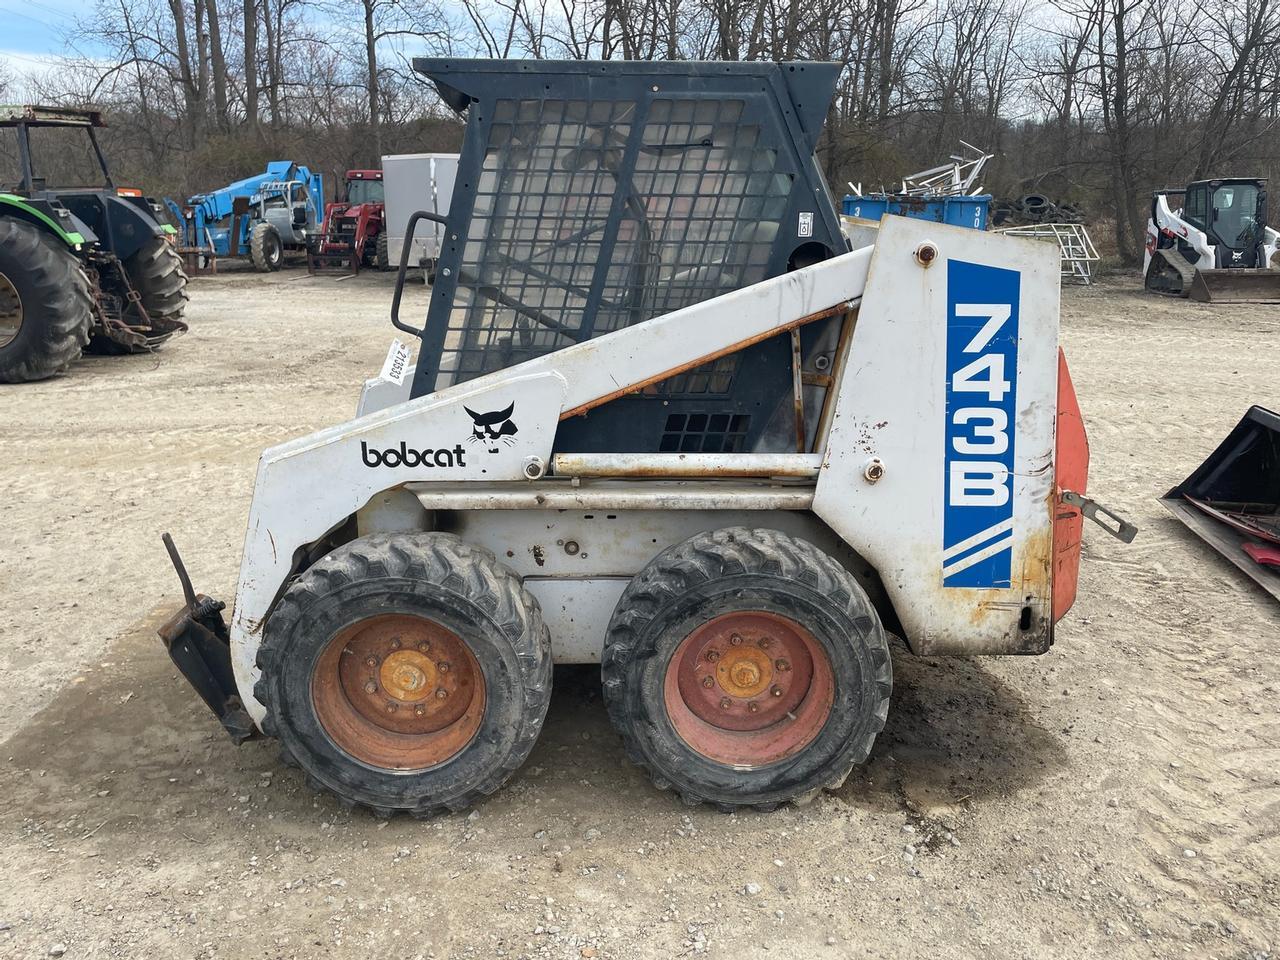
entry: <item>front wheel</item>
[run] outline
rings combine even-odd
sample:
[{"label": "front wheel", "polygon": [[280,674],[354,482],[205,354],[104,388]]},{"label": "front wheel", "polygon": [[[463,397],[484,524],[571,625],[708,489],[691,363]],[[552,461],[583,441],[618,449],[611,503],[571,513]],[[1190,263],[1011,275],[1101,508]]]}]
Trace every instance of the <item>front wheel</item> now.
[{"label": "front wheel", "polygon": [[541,729],[549,702],[551,673],[550,639],[536,601],[523,588],[518,577],[487,552],[447,534],[373,535],[352,541],[319,560],[292,584],[269,619],[256,662],[262,673],[253,693],[267,711],[263,731],[280,739],[285,759],[303,767],[312,786],[384,815],[403,810],[421,816],[462,809],[499,788],[526,759]]},{"label": "front wheel", "polygon": [[262,222],[254,226],[250,235],[250,259],[255,268],[260,272],[274,272],[280,269],[283,259],[283,247],[279,234],[271,224]]},{"label": "front wheel", "polygon": [[646,769],[658,787],[677,791],[687,803],[709,802],[724,810],[746,805],[768,810],[785,801],[801,801],[841,785],[854,765],[865,760],[886,719],[891,689],[891,663],[884,630],[864,590],[842,566],[811,544],[772,530],[738,527],[699,534],[659,555],[635,577],[618,602],[607,632],[602,662],[605,706],[633,761]]},{"label": "front wheel", "polygon": [[387,271],[392,269],[392,265],[389,253],[389,239],[387,233],[384,231],[378,235],[376,243],[375,263],[376,267],[379,271]]}]

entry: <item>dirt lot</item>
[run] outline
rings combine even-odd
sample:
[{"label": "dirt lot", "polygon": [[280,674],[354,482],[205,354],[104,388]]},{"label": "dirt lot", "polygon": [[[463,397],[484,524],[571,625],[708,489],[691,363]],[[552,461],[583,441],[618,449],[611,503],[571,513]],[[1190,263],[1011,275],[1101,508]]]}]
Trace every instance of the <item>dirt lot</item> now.
[{"label": "dirt lot", "polygon": [[[388,278],[308,279],[297,271],[267,278],[243,273],[194,283],[190,334],[156,356],[84,362],[53,382],[0,389],[0,492],[8,506],[0,579],[0,956],[135,957],[677,957],[1133,957],[1264,958],[1280,956],[1280,606],[1167,517],[1154,499],[1203,458],[1253,401],[1279,408],[1280,308],[1210,308],[1143,297],[1129,280],[1066,293],[1063,333],[1094,446],[1091,490],[1143,527],[1132,547],[1088,531],[1080,598],[1050,654],[1036,659],[921,660],[897,649],[893,710],[869,764],[836,794],[802,809],[733,817],[680,806],[625,763],[589,670],[561,670],[543,739],[514,781],[475,812],[425,823],[349,814],[278,764],[270,741],[234,748],[168,663],[153,630],[179,595],[158,534],[172,530],[200,588],[230,600],[257,455],[267,445],[351,415],[361,378],[377,370],[390,338]],[[420,287],[406,309],[420,315],[426,303]]]}]

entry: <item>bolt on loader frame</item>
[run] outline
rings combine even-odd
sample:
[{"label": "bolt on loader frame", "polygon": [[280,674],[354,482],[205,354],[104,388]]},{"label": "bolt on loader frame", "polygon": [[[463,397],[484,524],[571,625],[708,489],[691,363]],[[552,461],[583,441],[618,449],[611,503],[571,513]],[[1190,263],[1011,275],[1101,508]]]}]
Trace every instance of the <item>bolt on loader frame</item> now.
[{"label": "bolt on loader frame", "polygon": [[893,217],[847,241],[813,152],[840,67],[810,63],[582,63],[415,60],[449,104],[467,116],[467,131],[425,327],[392,321],[422,341],[410,375],[366,382],[355,420],[268,449],[260,460],[231,627],[223,623],[220,602],[195,594],[170,543],[188,600],[160,632],[172,656],[234,737],[270,734],[313,784],[380,813],[456,810],[497,789],[530,753],[548,706],[551,663],[600,663],[607,710],[633,760],[687,801],[767,809],[838,785],[866,755],[889,710],[891,633],[920,655],[1044,653],[1075,594],[1084,515],[1129,540],[1134,530],[1084,497],[1089,449],[1058,338],[1058,251],[1041,243]]}]

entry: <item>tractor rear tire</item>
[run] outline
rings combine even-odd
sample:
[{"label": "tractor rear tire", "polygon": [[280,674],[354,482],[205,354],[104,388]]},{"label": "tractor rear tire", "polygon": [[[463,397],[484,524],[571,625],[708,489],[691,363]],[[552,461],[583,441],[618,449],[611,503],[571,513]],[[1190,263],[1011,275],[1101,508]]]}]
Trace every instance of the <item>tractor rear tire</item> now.
[{"label": "tractor rear tire", "polygon": [[186,291],[188,280],[181,258],[171,243],[162,237],[156,237],[125,262],[126,270],[134,288],[141,297],[142,305],[150,317],[161,320],[181,320],[190,297]]},{"label": "tractor rear tire", "polygon": [[53,376],[77,360],[88,341],[93,315],[89,281],[81,264],[72,251],[34,225],[12,218],[0,218],[0,382],[14,383],[40,380]]},{"label": "tractor rear tire", "polygon": [[389,242],[387,233],[384,231],[378,234],[376,243],[375,264],[377,269],[384,272],[392,269],[389,253]]},{"label": "tractor rear tire", "polygon": [[250,259],[255,268],[260,272],[274,272],[280,269],[283,259],[283,246],[278,232],[268,223],[259,223],[254,226],[250,235]]},{"label": "tractor rear tire", "polygon": [[497,790],[526,759],[540,732],[550,699],[552,665],[549,635],[536,600],[523,589],[520,579],[489,552],[444,533],[377,534],[357,539],[324,556],[294,581],[267,622],[257,661],[261,674],[253,693],[267,711],[262,730],[280,740],[284,761],[303,768],[312,787],[333,793],[347,806],[363,806],[382,816],[405,810],[418,817],[463,809]]},{"label": "tractor rear tire", "polygon": [[[130,285],[139,296],[150,322],[148,326],[133,304],[126,305],[125,321],[146,339],[142,342],[123,342],[99,327],[92,331],[90,341],[84,350],[88,355],[117,356],[149,353],[157,349],[178,333],[186,331],[187,325],[181,320],[189,298],[186,289],[188,279],[181,260],[173,246],[163,237],[154,237],[123,263]],[[113,286],[114,291],[120,293],[124,291]]]},{"label": "tractor rear tire", "polygon": [[605,705],[632,761],[646,770],[658,788],[675,790],[690,806],[707,802],[726,812],[745,805],[768,811],[786,801],[804,802],[843,783],[854,765],[864,762],[887,716],[892,684],[890,653],[882,624],[866,593],[847,570],[812,544],[772,530],[734,527],[699,534],[664,551],[632,580],[617,604],[605,639],[602,667]]}]

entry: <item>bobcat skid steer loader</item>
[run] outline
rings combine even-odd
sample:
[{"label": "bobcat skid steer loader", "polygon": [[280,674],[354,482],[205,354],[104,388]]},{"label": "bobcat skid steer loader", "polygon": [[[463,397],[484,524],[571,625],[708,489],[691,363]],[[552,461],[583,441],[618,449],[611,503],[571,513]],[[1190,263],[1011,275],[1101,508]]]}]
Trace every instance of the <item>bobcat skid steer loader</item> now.
[{"label": "bobcat skid steer loader", "polygon": [[[1144,284],[1149,291],[1190,298],[1202,302],[1227,303],[1280,302],[1280,270],[1270,266],[1280,244],[1280,234],[1268,225],[1265,179],[1216,179],[1194,182],[1181,191],[1159,191],[1154,194],[1151,215],[1147,226],[1144,263]],[[1183,196],[1182,207],[1171,207],[1169,196]]]},{"label": "bobcat skid steer loader", "polygon": [[1059,251],[1043,243],[892,217],[851,250],[813,153],[840,68],[826,63],[583,63],[415,60],[468,125],[425,326],[392,321],[420,340],[412,372],[366,382],[355,419],[266,450],[260,461],[230,629],[218,601],[195,594],[167,535],[189,601],[160,632],[175,662],[237,741],[261,731],[319,788],[379,813],[456,811],[497,790],[530,754],[548,707],[553,663],[600,663],[606,709],[632,759],[687,802],[766,809],[838,786],[867,755],[891,705],[890,634],[922,655],[1039,654],[1075,596],[1084,515],[1130,540],[1134,530],[1084,497],[1089,449],[1058,338]]}]

